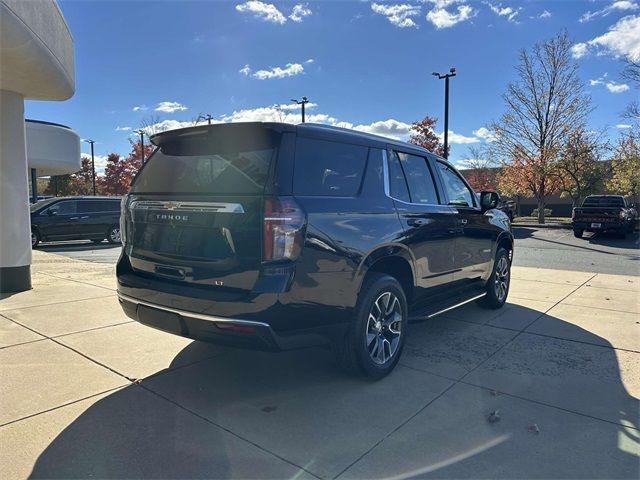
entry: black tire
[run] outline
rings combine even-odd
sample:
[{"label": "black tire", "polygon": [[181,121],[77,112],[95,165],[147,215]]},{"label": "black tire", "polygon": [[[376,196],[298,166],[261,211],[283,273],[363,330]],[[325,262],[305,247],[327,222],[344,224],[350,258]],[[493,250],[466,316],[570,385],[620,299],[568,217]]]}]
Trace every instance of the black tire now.
[{"label": "black tire", "polygon": [[582,238],[584,233],[583,229],[575,228],[574,227],[573,232],[575,237],[578,238]]},{"label": "black tire", "polygon": [[37,230],[36,230],[31,229],[31,243],[32,249],[37,247],[41,240],[41,237]]},{"label": "black tire", "polygon": [[120,229],[119,225],[111,225],[107,231],[106,236],[107,241],[111,244],[117,244],[121,243],[120,230]]},{"label": "black tire", "polygon": [[494,265],[492,273],[486,285],[486,295],[478,300],[477,304],[483,308],[492,309],[499,309],[504,305],[507,299],[510,285],[510,274],[511,262],[509,256],[509,252],[501,246],[496,253]]},{"label": "black tire", "polygon": [[[372,380],[378,380],[389,374],[395,367],[401,355],[407,334],[408,310],[405,293],[396,278],[380,273],[370,273],[366,278],[361,288],[355,312],[355,318],[344,337],[334,340],[334,350],[338,363],[348,373],[367,377]],[[373,312],[380,312],[377,319]],[[386,311],[382,311],[377,305],[382,306]]]},{"label": "black tire", "polygon": [[92,239],[91,241],[95,244],[99,244],[103,242],[104,239]]}]

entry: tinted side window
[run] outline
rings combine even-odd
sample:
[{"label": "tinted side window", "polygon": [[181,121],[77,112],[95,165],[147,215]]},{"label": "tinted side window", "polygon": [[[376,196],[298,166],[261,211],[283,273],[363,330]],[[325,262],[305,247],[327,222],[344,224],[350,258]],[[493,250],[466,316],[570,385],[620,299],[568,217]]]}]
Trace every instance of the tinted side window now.
[{"label": "tinted side window", "polygon": [[462,180],[458,174],[443,163],[438,162],[438,167],[441,173],[443,182],[446,190],[450,205],[467,206],[475,206],[473,195],[471,191]]},{"label": "tinted side window", "polygon": [[63,201],[58,203],[57,203],[50,208],[51,210],[56,211],[58,215],[68,215],[77,213],[77,201]]},{"label": "tinted side window", "polygon": [[358,193],[362,180],[367,159],[368,147],[307,138],[297,138],[296,147],[293,188],[294,194],[303,195],[334,196],[352,196]]},{"label": "tinted side window", "polygon": [[408,154],[401,152],[397,152],[398,157],[406,178],[412,203],[433,204],[438,204],[438,199],[434,182],[426,159],[422,157]]},{"label": "tinted side window", "polygon": [[389,192],[392,197],[401,201],[410,202],[410,197],[405,177],[396,152],[392,152],[388,159],[389,181]]}]

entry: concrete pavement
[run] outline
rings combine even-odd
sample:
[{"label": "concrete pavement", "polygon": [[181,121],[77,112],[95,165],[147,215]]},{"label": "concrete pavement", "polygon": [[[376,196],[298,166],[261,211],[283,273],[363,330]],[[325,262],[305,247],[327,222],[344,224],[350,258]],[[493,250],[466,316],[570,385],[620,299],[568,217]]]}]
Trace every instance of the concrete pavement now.
[{"label": "concrete pavement", "polygon": [[501,310],[487,311],[470,304],[423,323],[411,325],[406,349],[396,372],[376,384],[345,376],[332,364],[330,352],[316,349],[274,354],[228,349],[169,335],[132,322],[122,314],[116,298],[113,265],[84,262],[37,250],[34,254],[34,290],[0,299],[0,472],[3,478],[49,477],[338,478],[427,477],[450,478],[637,478],[640,473],[640,318],[638,277],[522,267],[514,267],[509,303]]}]

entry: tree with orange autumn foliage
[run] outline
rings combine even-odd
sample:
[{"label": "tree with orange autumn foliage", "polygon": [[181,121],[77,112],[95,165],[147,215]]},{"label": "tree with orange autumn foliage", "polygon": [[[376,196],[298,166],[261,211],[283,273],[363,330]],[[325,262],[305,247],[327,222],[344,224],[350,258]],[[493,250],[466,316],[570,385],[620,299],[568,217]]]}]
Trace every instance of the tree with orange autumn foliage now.
[{"label": "tree with orange autumn foliage", "polygon": [[419,121],[413,122],[410,130],[413,132],[408,142],[417,145],[439,156],[444,157],[444,146],[435,132],[435,125],[437,121],[434,117],[426,116],[423,120]]}]

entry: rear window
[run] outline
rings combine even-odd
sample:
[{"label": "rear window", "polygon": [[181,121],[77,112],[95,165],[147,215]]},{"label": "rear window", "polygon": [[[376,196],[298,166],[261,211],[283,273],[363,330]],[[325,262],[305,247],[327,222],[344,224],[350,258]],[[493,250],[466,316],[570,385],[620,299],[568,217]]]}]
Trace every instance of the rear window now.
[{"label": "rear window", "polygon": [[588,197],[584,200],[583,205],[585,207],[624,207],[624,202],[622,197]]},{"label": "rear window", "polygon": [[357,194],[361,185],[367,160],[368,147],[307,138],[298,138],[296,144],[294,175],[294,194],[314,196],[353,196]]},{"label": "rear window", "polygon": [[259,126],[222,126],[208,131],[186,133],[163,143],[152,156],[136,178],[131,191],[135,193],[253,194],[263,193],[272,160],[277,153],[281,135],[269,129]]},{"label": "rear window", "polygon": [[119,201],[109,200],[88,200],[84,201],[81,201],[79,205],[79,213],[95,213],[112,212],[116,212],[120,210]]}]

